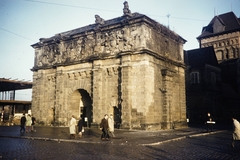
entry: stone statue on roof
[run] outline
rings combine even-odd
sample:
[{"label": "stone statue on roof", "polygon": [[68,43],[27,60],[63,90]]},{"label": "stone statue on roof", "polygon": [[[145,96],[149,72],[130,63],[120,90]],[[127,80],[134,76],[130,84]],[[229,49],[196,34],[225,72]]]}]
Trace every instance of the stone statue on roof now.
[{"label": "stone statue on roof", "polygon": [[100,15],[95,15],[95,23],[102,25],[104,24],[104,19],[99,16]]},{"label": "stone statue on roof", "polygon": [[131,10],[130,12],[129,6],[127,1],[126,1],[123,3],[124,5],[123,11],[124,15],[131,15]]}]

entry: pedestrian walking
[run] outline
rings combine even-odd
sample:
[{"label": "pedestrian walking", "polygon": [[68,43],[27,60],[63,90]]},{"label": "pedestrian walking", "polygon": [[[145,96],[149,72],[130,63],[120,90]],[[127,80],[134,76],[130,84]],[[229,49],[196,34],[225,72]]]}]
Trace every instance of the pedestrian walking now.
[{"label": "pedestrian walking", "polygon": [[113,116],[111,113],[110,116],[108,119],[109,132],[111,133],[112,137],[115,137],[114,130],[114,121]]},{"label": "pedestrian walking", "polygon": [[214,122],[212,117],[210,113],[208,113],[207,116],[207,121],[205,123],[207,126],[207,132],[212,132],[213,130],[213,124],[215,124],[215,122]]},{"label": "pedestrian walking", "polygon": [[32,132],[36,132],[34,125],[35,125],[36,118],[32,115],[31,119],[32,118],[31,130]]},{"label": "pedestrian walking", "polygon": [[100,130],[102,130],[102,132],[101,139],[104,140],[109,140],[108,129],[109,125],[108,127],[108,116],[106,113],[100,124]]},{"label": "pedestrian walking", "polygon": [[240,124],[238,120],[234,118],[232,118],[233,122],[233,126],[232,141],[232,146],[233,148],[236,140],[240,140]]},{"label": "pedestrian walking", "polygon": [[80,118],[78,122],[78,126],[77,124],[78,128],[78,136],[81,138],[83,134],[84,130],[82,117],[81,115]]},{"label": "pedestrian walking", "polygon": [[26,133],[31,132],[32,119],[30,114],[27,114],[26,121]]},{"label": "pedestrian walking", "polygon": [[76,125],[76,120],[73,114],[72,117],[70,121],[70,127],[69,125],[70,135],[70,139],[75,139],[76,131],[76,127],[77,123]]},{"label": "pedestrian walking", "polygon": [[26,119],[25,114],[23,114],[20,120],[20,125],[21,129],[20,127],[20,133],[24,133],[25,131],[25,127]]}]

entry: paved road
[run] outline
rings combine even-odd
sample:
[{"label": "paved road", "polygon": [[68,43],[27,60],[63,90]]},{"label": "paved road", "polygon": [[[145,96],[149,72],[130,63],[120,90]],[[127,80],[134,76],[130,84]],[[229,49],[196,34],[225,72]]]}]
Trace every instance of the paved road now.
[{"label": "paved road", "polygon": [[58,160],[65,159],[63,160],[86,159],[92,159],[96,160],[107,159],[116,160],[127,159],[131,160],[142,159],[153,160],[151,159],[177,160],[181,159],[188,160],[209,160],[222,160],[232,160],[240,158],[240,142],[236,143],[235,148],[231,148],[230,144],[231,142],[231,131],[223,131],[225,132],[220,132],[203,136],[193,136],[188,138],[184,138],[177,141],[165,141],[164,143],[148,145],[144,146],[139,144],[125,143],[117,143],[114,140],[97,143],[58,142],[56,141],[32,140],[30,139],[8,138],[4,137],[0,138],[0,159],[5,159],[20,160],[22,159],[27,160],[58,159]]}]

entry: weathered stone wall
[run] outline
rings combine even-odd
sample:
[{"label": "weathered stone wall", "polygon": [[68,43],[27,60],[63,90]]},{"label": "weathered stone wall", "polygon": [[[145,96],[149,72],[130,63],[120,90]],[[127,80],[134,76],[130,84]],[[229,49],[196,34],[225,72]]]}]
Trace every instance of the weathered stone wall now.
[{"label": "weathered stone wall", "polygon": [[119,85],[121,85],[119,81],[119,59],[105,59],[107,60],[95,61],[94,60],[93,77],[93,123],[100,124],[101,120],[104,116],[106,114],[113,114],[113,108],[114,106],[118,106],[118,96],[120,91],[119,89]]},{"label": "weathered stone wall", "polygon": [[33,113],[35,117],[42,117],[38,119],[38,123],[43,124],[48,124],[48,125],[52,123],[54,119],[53,114],[53,110],[55,106],[55,100],[56,102],[54,95],[55,97],[55,76],[54,69],[51,69],[47,70],[39,70],[38,72],[34,72],[33,78],[32,99],[32,109],[32,113]]}]

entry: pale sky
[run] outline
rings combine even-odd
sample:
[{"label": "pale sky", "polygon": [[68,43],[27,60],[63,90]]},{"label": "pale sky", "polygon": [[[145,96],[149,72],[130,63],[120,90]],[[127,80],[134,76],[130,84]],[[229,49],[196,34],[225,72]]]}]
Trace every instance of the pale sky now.
[{"label": "pale sky", "polygon": [[[30,71],[34,64],[34,50],[31,45],[38,42],[40,38],[47,38],[59,33],[78,28],[95,23],[95,15],[97,14],[102,18],[106,20],[122,16],[123,14],[123,2],[126,0],[0,0],[0,78],[7,78],[32,81],[32,71]],[[128,0],[129,8],[132,13],[137,12],[145,15],[166,26],[169,25],[171,30],[172,30],[188,41],[184,45],[185,50],[200,48],[198,42],[195,38],[201,34],[202,27],[207,25],[215,15],[217,15],[233,11],[237,17],[240,17],[240,0]],[[25,91],[17,92],[16,99],[21,100],[31,100],[31,90],[29,91]]]}]

